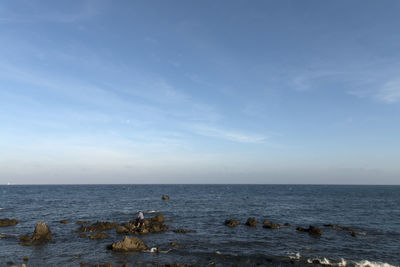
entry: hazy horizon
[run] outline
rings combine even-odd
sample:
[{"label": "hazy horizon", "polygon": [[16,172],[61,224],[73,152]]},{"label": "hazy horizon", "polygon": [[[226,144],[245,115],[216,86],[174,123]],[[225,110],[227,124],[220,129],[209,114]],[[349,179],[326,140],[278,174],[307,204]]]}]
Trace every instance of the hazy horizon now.
[{"label": "hazy horizon", "polygon": [[114,1],[109,0],[59,1],[45,1],[5,0],[0,3],[0,164],[0,184],[271,184],[400,184],[400,30],[400,1],[196,1]]}]

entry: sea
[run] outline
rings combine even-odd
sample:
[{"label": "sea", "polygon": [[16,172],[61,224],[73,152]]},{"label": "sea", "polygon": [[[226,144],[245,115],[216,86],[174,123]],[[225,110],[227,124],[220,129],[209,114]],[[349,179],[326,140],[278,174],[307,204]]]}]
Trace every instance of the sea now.
[{"label": "sea", "polygon": [[[88,265],[112,263],[117,267],[127,263],[131,266],[160,266],[177,263],[195,266],[389,266],[400,266],[400,186],[338,185],[136,185],[0,185],[0,219],[7,218],[20,220],[16,226],[0,227],[0,266],[20,265],[24,263],[28,266],[79,266],[83,261]],[[78,229],[77,221],[106,221],[122,223],[136,218],[139,210],[144,211],[145,218],[150,218],[161,212],[164,216],[169,231],[138,236],[151,248],[158,248],[158,253],[152,251],[119,253],[107,250],[107,245],[125,238],[114,230],[106,231],[110,238],[95,240],[81,238],[74,231]],[[45,221],[54,235],[51,242],[37,246],[21,246],[17,236],[33,232],[36,222]],[[297,226],[307,228],[311,225],[322,229],[322,236],[314,236],[307,233],[296,231]],[[266,229],[262,227],[264,219],[279,224],[291,224],[278,229]],[[346,231],[324,226],[328,224],[350,227],[358,233],[354,237]],[[256,227],[249,227],[244,224],[249,217],[254,217],[260,224]],[[224,225],[225,219],[236,219],[240,225],[231,228]],[[174,228],[190,230],[187,234],[173,232]],[[184,246],[179,248],[171,247],[170,242],[176,242]],[[162,195],[168,195],[170,200],[161,200]],[[68,220],[68,224],[61,224],[59,220]],[[26,255],[30,260],[24,261]]]}]

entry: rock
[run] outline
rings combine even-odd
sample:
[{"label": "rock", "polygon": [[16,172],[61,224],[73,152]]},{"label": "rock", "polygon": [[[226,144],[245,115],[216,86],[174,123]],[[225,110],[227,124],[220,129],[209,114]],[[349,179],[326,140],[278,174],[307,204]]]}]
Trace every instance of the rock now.
[{"label": "rock", "polygon": [[0,219],[0,227],[13,226],[17,225],[19,222],[19,221],[15,219],[10,219],[6,218],[4,219]]},{"label": "rock", "polygon": [[309,227],[309,231],[308,231],[310,235],[318,235],[318,236],[322,235],[322,230],[320,228],[316,227],[310,225]]},{"label": "rock", "polygon": [[251,227],[255,227],[259,224],[258,223],[255,218],[251,217],[249,218],[248,218],[245,224],[246,225]]},{"label": "rock", "polygon": [[351,236],[356,237],[359,233],[355,231],[355,230],[349,227],[337,225],[329,224],[324,224],[325,227],[329,227],[333,229],[344,231],[348,231]]},{"label": "rock", "polygon": [[26,256],[22,259],[25,261],[28,261],[29,260],[28,256]]},{"label": "rock", "polygon": [[81,225],[81,227],[77,230],[80,232],[99,232],[116,228],[118,225],[118,223],[114,222],[97,222],[89,226],[87,226]]},{"label": "rock", "polygon": [[177,233],[181,233],[185,234],[191,232],[190,230],[182,229],[174,229],[173,232]]},{"label": "rock", "polygon": [[123,240],[112,244],[110,248],[114,251],[120,252],[133,251],[142,251],[148,249],[147,245],[144,244],[140,239],[135,237],[133,238],[125,237]]},{"label": "rock", "polygon": [[183,245],[176,242],[170,242],[170,244],[172,247],[179,248],[184,248],[184,246]]},{"label": "rock", "polygon": [[313,226],[310,225],[309,228],[307,228],[297,227],[296,230],[302,232],[307,232],[311,235],[317,236],[321,236],[322,234],[322,230],[320,228]]},{"label": "rock", "polygon": [[270,229],[279,229],[281,226],[279,224],[271,223],[273,222],[264,221],[263,226],[263,228]]},{"label": "rock", "polygon": [[129,233],[129,229],[127,227],[123,226],[117,226],[116,228],[116,232],[119,234],[127,234]]},{"label": "rock", "polygon": [[93,234],[88,237],[92,240],[96,239],[97,240],[104,239],[109,237],[106,233],[100,232],[96,233],[98,234]]},{"label": "rock", "polygon": [[284,226],[286,227],[290,227],[292,225],[289,223],[285,223]]},{"label": "rock", "polygon": [[82,233],[79,235],[79,237],[84,238],[88,237],[87,236],[86,234]]},{"label": "rock", "polygon": [[68,220],[67,220],[63,219],[65,220],[60,220],[60,223],[63,224],[67,224],[68,222]]},{"label": "rock", "polygon": [[115,266],[111,263],[106,263],[104,264],[100,264],[90,265],[90,267],[113,267]]},{"label": "rock", "polygon": [[164,217],[162,213],[160,213],[155,216],[156,217],[151,218],[152,223],[153,222],[157,222],[162,223],[164,222]]},{"label": "rock", "polygon": [[239,223],[237,220],[231,219],[227,219],[226,221],[225,219],[224,225],[228,226],[229,227],[235,227],[240,224]]},{"label": "rock", "polygon": [[19,236],[19,240],[21,245],[27,246],[31,245],[31,237],[27,234],[25,235]]},{"label": "rock", "polygon": [[46,224],[45,222],[39,222],[37,224],[34,232],[32,238],[33,241],[47,241],[52,239],[52,234],[49,228]]},{"label": "rock", "polygon": [[121,266],[123,267],[129,267],[131,266],[127,263],[126,263]]},{"label": "rock", "polygon": [[162,200],[168,200],[171,198],[167,195],[163,195],[162,198]]},{"label": "rock", "polygon": [[84,224],[90,224],[90,221],[79,221],[75,223],[79,225]]},{"label": "rock", "polygon": [[21,267],[27,267],[26,264],[21,264]]}]

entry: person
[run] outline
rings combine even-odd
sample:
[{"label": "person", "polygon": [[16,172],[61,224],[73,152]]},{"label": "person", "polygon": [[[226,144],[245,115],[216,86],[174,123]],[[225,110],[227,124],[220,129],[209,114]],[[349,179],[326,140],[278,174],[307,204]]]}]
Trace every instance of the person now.
[{"label": "person", "polygon": [[143,225],[144,217],[143,212],[141,211],[138,212],[137,223],[137,227],[141,227]]}]

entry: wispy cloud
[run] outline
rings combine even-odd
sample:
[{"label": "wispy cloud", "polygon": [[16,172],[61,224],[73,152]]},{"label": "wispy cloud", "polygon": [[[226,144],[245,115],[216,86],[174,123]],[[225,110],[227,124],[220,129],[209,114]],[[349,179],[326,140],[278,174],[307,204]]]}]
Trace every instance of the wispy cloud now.
[{"label": "wispy cloud", "polygon": [[390,104],[398,102],[400,99],[400,79],[394,79],[396,80],[391,80],[385,83],[380,89],[375,96],[378,100],[382,101],[382,102]]},{"label": "wispy cloud", "polygon": [[196,134],[205,136],[209,137],[213,137],[226,140],[231,141],[243,143],[264,143],[268,137],[262,135],[247,133],[230,130],[218,127],[208,125],[204,124],[195,124],[193,125],[189,125],[188,129]]}]

